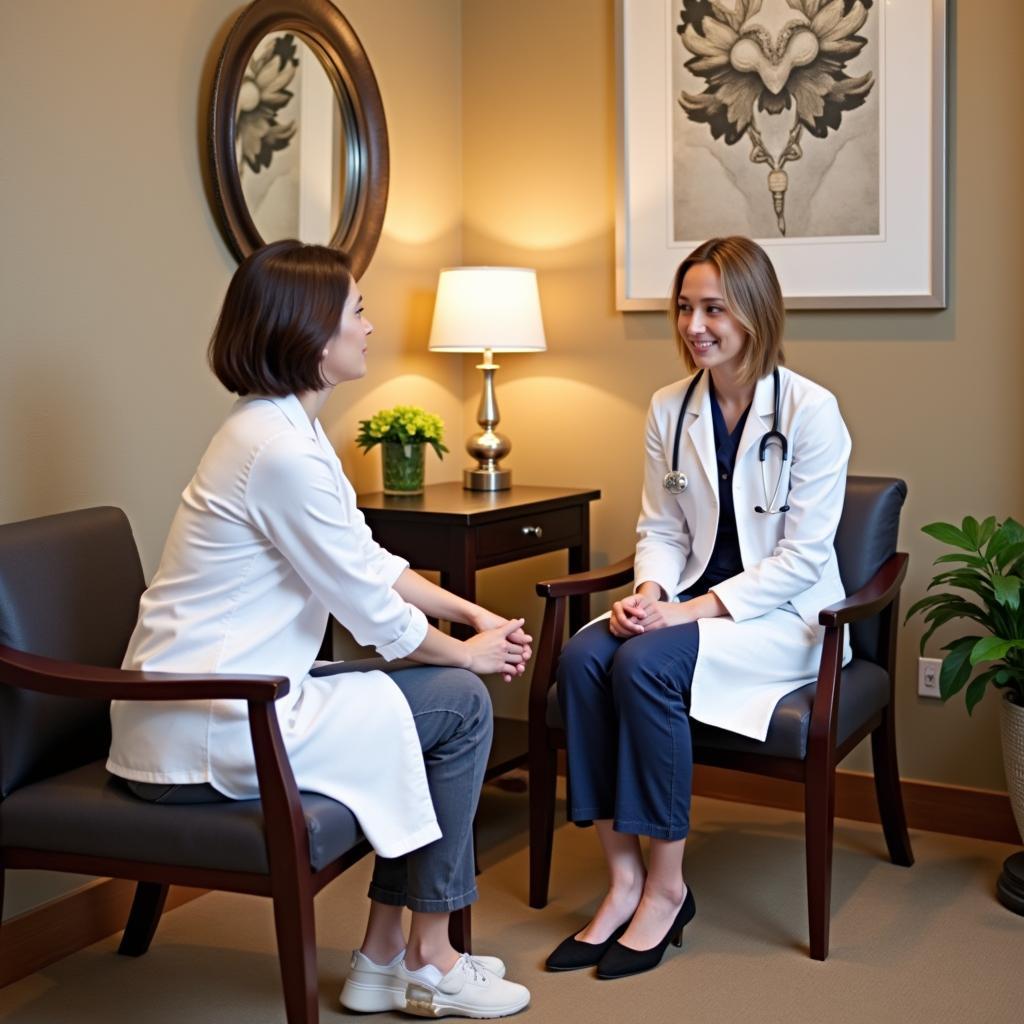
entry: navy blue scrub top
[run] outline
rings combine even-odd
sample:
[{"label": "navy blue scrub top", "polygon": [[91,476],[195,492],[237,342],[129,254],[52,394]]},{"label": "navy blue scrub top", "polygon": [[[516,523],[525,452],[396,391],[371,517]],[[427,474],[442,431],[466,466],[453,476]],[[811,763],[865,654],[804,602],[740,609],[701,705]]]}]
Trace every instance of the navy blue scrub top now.
[{"label": "navy blue scrub top", "polygon": [[702,576],[687,592],[693,597],[705,593],[713,586],[742,572],[743,568],[737,532],[732,485],[738,446],[750,409],[749,405],[739,419],[733,431],[729,433],[711,381],[709,379],[709,392],[718,470],[719,510],[719,524],[714,547],[708,564]]}]

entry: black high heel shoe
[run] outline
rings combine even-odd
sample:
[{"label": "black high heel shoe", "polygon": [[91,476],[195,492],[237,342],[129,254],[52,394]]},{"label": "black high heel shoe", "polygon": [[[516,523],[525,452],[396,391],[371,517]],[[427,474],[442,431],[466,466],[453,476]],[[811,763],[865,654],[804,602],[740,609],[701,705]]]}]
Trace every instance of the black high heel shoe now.
[{"label": "black high heel shoe", "polygon": [[597,965],[607,951],[621,936],[628,926],[628,921],[615,930],[603,943],[593,943],[577,940],[574,933],[561,942],[548,957],[545,964],[547,970],[555,972],[576,970]]},{"label": "black high heel shoe", "polygon": [[598,979],[609,980],[628,976],[651,970],[661,962],[670,940],[677,948],[682,945],[683,928],[695,917],[695,902],[691,888],[687,888],[687,893],[674,921],[661,941],[649,949],[637,950],[627,947],[616,941],[610,945],[607,951],[598,963],[597,975]]}]

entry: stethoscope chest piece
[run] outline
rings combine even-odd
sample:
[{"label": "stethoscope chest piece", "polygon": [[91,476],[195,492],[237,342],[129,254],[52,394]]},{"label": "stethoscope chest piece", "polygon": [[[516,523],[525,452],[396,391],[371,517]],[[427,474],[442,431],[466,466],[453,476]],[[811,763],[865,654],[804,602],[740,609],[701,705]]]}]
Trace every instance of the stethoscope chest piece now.
[{"label": "stethoscope chest piece", "polygon": [[[780,376],[777,367],[773,372],[774,403],[772,429],[764,434],[760,441],[758,453],[761,469],[765,506],[758,505],[754,506],[755,513],[775,515],[788,512],[791,506],[784,504],[777,508],[773,507],[781,487],[785,464],[789,459],[789,447],[785,434],[779,430],[780,416]],[[688,480],[686,474],[677,469],[684,418],[693,392],[704,371],[700,369],[693,377],[684,395],[675,431],[672,458],[672,469],[663,476],[663,486],[667,492],[677,495],[688,489]],[[779,448],[780,465],[775,487],[769,498],[765,461],[769,447]]]},{"label": "stethoscope chest piece", "polygon": [[677,470],[667,472],[663,479],[663,485],[666,491],[672,494],[680,494],[685,491],[688,486],[688,479],[686,474]]}]

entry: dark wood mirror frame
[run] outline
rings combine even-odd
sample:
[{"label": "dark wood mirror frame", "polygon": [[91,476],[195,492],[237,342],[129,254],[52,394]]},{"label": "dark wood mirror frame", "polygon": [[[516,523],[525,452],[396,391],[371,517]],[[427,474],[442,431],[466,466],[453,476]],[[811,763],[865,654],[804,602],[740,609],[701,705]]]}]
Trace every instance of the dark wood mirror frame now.
[{"label": "dark wood mirror frame", "polygon": [[240,13],[225,41],[214,77],[210,107],[207,158],[216,215],[229,247],[240,261],[265,243],[253,221],[243,195],[236,157],[236,107],[245,69],[258,43],[269,34],[294,31],[318,54],[339,101],[346,133],[354,139],[346,154],[346,189],[355,191],[341,198],[343,212],[329,245],[348,253],[356,279],[366,270],[378,242],[385,212],[389,179],[389,152],[385,116],[379,88],[366,54],[354,30],[330,0],[256,0]]}]

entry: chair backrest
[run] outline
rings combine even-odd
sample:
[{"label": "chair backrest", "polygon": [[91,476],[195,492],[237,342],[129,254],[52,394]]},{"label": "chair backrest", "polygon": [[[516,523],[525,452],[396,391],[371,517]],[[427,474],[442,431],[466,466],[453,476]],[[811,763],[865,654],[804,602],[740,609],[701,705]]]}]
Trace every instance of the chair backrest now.
[{"label": "chair backrest", "polygon": [[[38,655],[99,666],[119,667],[136,620],[144,581],[140,560],[128,520],[121,510],[107,507],[87,509],[0,526],[0,644]],[[110,745],[108,702],[57,697],[20,690],[4,685],[0,668],[0,799],[27,783],[101,758]]]},{"label": "chair backrest", "polygon": [[[907,484],[899,478],[848,476],[844,506],[834,543],[842,581],[847,594],[851,594],[866,584],[889,557],[896,552],[901,510],[907,494]],[[889,652],[880,649],[881,641],[880,616],[852,625],[850,640],[855,656],[886,666]]]}]

